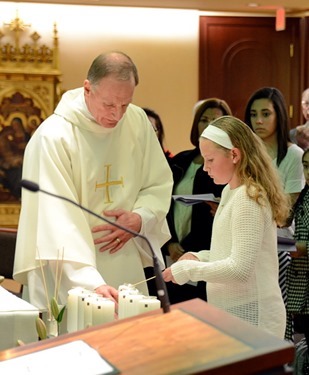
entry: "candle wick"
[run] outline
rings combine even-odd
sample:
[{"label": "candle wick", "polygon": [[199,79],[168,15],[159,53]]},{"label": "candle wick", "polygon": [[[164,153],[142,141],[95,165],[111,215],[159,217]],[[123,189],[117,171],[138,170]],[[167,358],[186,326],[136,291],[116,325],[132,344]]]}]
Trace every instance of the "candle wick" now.
[{"label": "candle wick", "polygon": [[150,280],[155,278],[157,276],[153,276],[149,278],[138,282],[134,284],[130,284],[133,286],[139,285],[140,284],[144,282],[146,282]]}]

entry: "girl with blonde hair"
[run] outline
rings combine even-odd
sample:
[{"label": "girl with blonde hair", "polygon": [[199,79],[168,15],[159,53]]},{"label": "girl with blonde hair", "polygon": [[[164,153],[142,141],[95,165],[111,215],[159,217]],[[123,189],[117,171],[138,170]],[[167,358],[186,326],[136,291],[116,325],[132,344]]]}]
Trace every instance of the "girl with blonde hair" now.
[{"label": "girl with blonde hair", "polygon": [[232,116],[223,116],[213,121],[203,132],[200,139],[200,148],[204,161],[204,169],[216,184],[226,185],[223,190],[221,200],[214,219],[210,250],[186,253],[174,264],[163,272],[164,279],[179,284],[185,283],[189,280],[195,281],[206,280],[208,302],[236,316],[281,338],[284,337],[286,318],[285,309],[278,281],[277,230],[277,225],[283,225],[290,213],[289,199],[283,190],[279,176],[262,142],[245,123]]}]

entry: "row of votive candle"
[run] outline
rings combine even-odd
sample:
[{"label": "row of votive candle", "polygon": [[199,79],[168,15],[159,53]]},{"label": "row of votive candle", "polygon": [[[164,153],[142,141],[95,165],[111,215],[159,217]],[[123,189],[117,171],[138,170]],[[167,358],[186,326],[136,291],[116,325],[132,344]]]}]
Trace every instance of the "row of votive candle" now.
[{"label": "row of votive candle", "polygon": [[83,288],[77,287],[68,291],[67,312],[67,332],[72,332],[96,325],[110,322],[115,319],[115,302],[107,298],[105,298],[93,292]]},{"label": "row of votive candle", "polygon": [[[68,291],[67,310],[67,332],[72,332],[96,325],[110,322],[115,320],[117,316],[115,306],[115,302],[107,298],[101,296],[92,291],[80,287],[76,287]],[[160,301],[155,296],[145,296],[141,294],[137,288],[130,284],[119,285],[118,292],[119,292],[118,301],[118,319],[122,319],[137,315],[160,308]]]},{"label": "row of votive candle", "polygon": [[160,301],[154,296],[145,296],[140,293],[137,288],[130,284],[119,285],[118,292],[119,292],[118,299],[118,318],[121,319],[141,314],[150,311],[158,309],[161,307]]}]

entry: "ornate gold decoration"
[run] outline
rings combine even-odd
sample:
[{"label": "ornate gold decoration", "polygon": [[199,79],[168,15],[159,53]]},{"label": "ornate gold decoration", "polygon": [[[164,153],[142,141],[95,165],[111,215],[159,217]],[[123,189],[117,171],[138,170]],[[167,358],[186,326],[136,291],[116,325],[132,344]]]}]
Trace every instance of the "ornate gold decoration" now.
[{"label": "ornate gold decoration", "polygon": [[56,24],[54,24],[53,33],[53,48],[49,47],[45,44],[39,44],[39,40],[41,39],[41,35],[35,31],[30,36],[31,42],[20,45],[21,33],[26,32],[26,29],[31,27],[31,24],[26,24],[16,15],[15,19],[8,23],[4,23],[4,28],[9,29],[8,36],[13,33],[14,39],[14,43],[6,42],[7,43],[2,42],[6,35],[3,31],[0,30],[0,67],[8,69],[23,69],[27,66],[33,71],[34,68],[46,71],[55,70],[56,74],[59,67],[58,34]]},{"label": "ornate gold decoration", "polygon": [[[61,97],[61,72],[59,68],[59,44],[57,27],[54,23],[51,42],[48,44],[43,42],[40,33],[31,29],[31,25],[23,21],[16,12],[16,17],[9,22],[5,22],[0,30],[0,211],[1,217],[0,226],[17,226],[20,207],[19,199],[16,195],[16,191],[11,189],[8,178],[11,168],[20,168],[22,164],[23,151],[27,141],[37,126],[53,112]],[[21,129],[24,129],[25,135],[23,138]]]}]

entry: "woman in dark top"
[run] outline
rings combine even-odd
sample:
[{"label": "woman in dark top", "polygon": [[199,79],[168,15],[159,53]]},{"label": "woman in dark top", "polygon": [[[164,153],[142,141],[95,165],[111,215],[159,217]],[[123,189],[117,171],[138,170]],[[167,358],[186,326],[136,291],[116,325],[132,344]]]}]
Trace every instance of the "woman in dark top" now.
[{"label": "woman in dark top", "polygon": [[149,108],[144,107],[143,109],[148,117],[148,118],[151,123],[156,134],[160,144],[168,162],[170,163],[171,159],[173,156],[171,152],[167,149],[165,148],[164,143],[165,134],[163,124],[161,119],[159,115],[153,110]]},{"label": "woman in dark top", "polygon": [[[199,138],[201,134],[211,121],[223,115],[232,115],[231,111],[227,103],[223,100],[216,98],[211,98],[203,101],[198,107],[195,114],[191,130],[190,140],[195,148],[190,150],[183,151],[177,154],[171,159],[170,164],[173,173],[174,183],[173,194],[178,195],[184,195],[212,193],[216,197],[220,197],[224,186],[216,185],[206,172],[203,171],[203,159],[200,153],[199,146]],[[172,200],[170,209],[167,218],[172,237],[163,249],[167,265],[176,261],[184,252],[191,251],[197,251],[210,248],[213,219],[214,214],[217,205],[204,202],[196,204],[192,206],[186,206],[181,203]],[[194,298],[200,298],[206,300],[205,289],[205,282],[200,282],[196,284],[190,283],[181,286],[173,283],[168,283],[167,287],[171,304]]]}]

